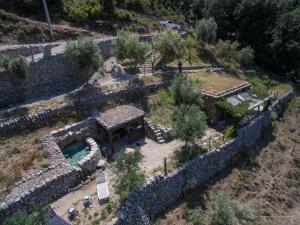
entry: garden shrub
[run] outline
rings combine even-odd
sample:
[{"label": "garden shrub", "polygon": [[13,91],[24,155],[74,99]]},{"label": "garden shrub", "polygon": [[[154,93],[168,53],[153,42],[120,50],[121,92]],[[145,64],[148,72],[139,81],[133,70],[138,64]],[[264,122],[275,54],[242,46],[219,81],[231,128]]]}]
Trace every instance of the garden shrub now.
[{"label": "garden shrub", "polygon": [[217,24],[214,19],[215,18],[207,18],[209,19],[204,18],[197,22],[196,27],[196,33],[198,40],[209,43],[214,43],[217,37]]},{"label": "garden shrub", "polygon": [[234,123],[238,123],[241,119],[249,113],[249,101],[245,101],[239,104],[234,106],[227,102],[225,98],[221,98],[223,99],[218,100],[216,104],[217,104],[218,108],[222,110],[225,114],[225,116],[229,117]]},{"label": "garden shrub", "polygon": [[183,146],[180,148],[174,151],[172,159],[176,160],[177,164],[180,164],[193,159],[199,155],[199,154],[204,153],[207,151],[208,150],[206,150],[195,144],[194,145],[188,146]]},{"label": "garden shrub", "polygon": [[144,174],[138,171],[134,170],[129,170],[129,171],[119,174],[116,182],[115,189],[116,193],[120,196],[121,200],[123,200],[127,199],[129,192],[133,191],[136,188],[140,185],[145,181],[145,177]]},{"label": "garden shrub", "polygon": [[100,53],[100,51],[96,43],[91,40],[87,39],[80,39],[67,45],[66,49],[64,53],[65,58],[72,64],[77,71],[81,73],[83,72],[87,72],[89,69],[94,68],[99,68],[103,63],[103,59]]},{"label": "garden shrub", "polygon": [[254,50],[250,47],[245,47],[247,48],[243,48],[237,53],[236,57],[236,61],[242,65],[245,66],[249,66],[253,64],[254,62]]},{"label": "garden shrub", "polygon": [[206,115],[200,110],[199,106],[193,105],[180,105],[175,111],[173,117],[172,131],[172,135],[176,138],[178,138],[185,142],[186,147],[188,143],[194,143],[196,139],[200,139],[204,134],[207,126],[206,119]]},{"label": "garden shrub", "polygon": [[224,140],[229,140],[235,137],[236,133],[236,127],[233,125],[231,125],[227,127],[224,132]]},{"label": "garden shrub", "polygon": [[139,168],[139,164],[141,161],[143,157],[143,156],[140,151],[137,151],[137,150],[133,152],[128,154],[123,150],[117,154],[116,159],[114,164],[114,168],[115,168],[117,172],[123,172],[131,170],[136,170]]},{"label": "garden shrub", "polygon": [[5,55],[0,55],[0,71],[8,72],[9,73],[19,78],[25,78],[27,73],[29,69],[29,65],[25,57],[21,56],[10,58]]},{"label": "garden shrub", "polygon": [[221,192],[217,192],[219,193],[212,193],[211,197],[213,201],[213,207],[211,221],[211,225],[237,225],[238,221],[235,214],[234,207],[227,193]]},{"label": "garden shrub", "polygon": [[29,70],[29,66],[27,61],[26,61],[25,57],[21,56],[13,58],[12,58],[9,63],[9,69],[10,73],[15,75],[16,76],[20,78],[25,78],[26,76],[27,71]]},{"label": "garden shrub", "polygon": [[134,189],[140,185],[145,181],[145,177],[140,168],[139,163],[141,162],[142,158],[142,154],[137,150],[133,152],[129,153],[127,153],[123,150],[117,154],[116,160],[114,166],[115,169],[118,174],[115,187],[115,192],[119,195],[121,200],[123,200],[127,199],[129,192],[133,191]]},{"label": "garden shrub", "polygon": [[237,42],[233,42],[228,40],[225,41],[219,40],[217,44],[218,53],[219,57],[224,59],[228,61],[230,61],[236,58],[237,52],[237,51],[239,44]]},{"label": "garden shrub", "polygon": [[201,93],[197,91],[194,90],[193,85],[190,79],[187,78],[181,74],[177,73],[179,74],[176,74],[175,78],[172,82],[170,89],[171,95],[174,101],[175,105],[185,104],[187,105],[191,105],[193,104],[201,106],[202,105],[201,98]]},{"label": "garden shrub", "polygon": [[186,51],[186,47],[185,42],[180,36],[178,33],[173,31],[169,29],[165,30],[167,31],[157,34],[153,39],[153,47],[155,51],[159,53],[162,58],[162,62],[166,64],[167,63],[171,62],[175,59],[179,59],[184,57]]},{"label": "garden shrub", "polygon": [[31,214],[26,213],[28,212],[23,211],[19,211],[6,219],[3,224],[4,225],[46,225],[48,224],[49,216],[46,205],[42,204],[40,204],[35,208]]},{"label": "garden shrub", "polygon": [[262,78],[263,80],[263,84],[268,88],[274,87],[275,86],[279,84],[278,82],[272,79],[271,79],[266,75],[265,74]]},{"label": "garden shrub", "polygon": [[203,225],[204,223],[204,214],[201,208],[194,208],[190,209],[185,203],[182,208],[183,208],[183,215],[184,219],[185,219],[189,222],[190,222],[194,225]]}]

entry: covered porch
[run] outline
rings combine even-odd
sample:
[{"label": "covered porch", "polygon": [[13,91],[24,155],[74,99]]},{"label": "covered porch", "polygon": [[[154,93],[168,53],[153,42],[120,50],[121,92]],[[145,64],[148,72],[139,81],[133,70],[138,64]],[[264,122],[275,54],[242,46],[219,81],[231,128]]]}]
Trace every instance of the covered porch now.
[{"label": "covered porch", "polygon": [[106,111],[100,115],[97,119],[98,122],[103,129],[105,133],[105,138],[114,153],[114,144],[116,141],[123,140],[126,138],[128,143],[130,144],[140,139],[145,137],[145,133],[144,120],[145,112],[137,108],[133,105],[121,105]]}]

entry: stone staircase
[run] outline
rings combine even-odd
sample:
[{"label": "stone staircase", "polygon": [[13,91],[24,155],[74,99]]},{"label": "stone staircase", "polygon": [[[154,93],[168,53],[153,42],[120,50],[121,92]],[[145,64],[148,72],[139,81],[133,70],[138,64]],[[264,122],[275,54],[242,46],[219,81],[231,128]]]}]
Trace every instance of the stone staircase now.
[{"label": "stone staircase", "polygon": [[142,74],[146,74],[153,73],[152,66],[152,57],[149,57],[143,64],[139,65],[139,69]]},{"label": "stone staircase", "polygon": [[170,130],[170,129],[163,128],[157,124],[155,123],[151,120],[147,118],[144,119],[146,130],[147,136],[152,139],[161,144],[165,143],[171,139]]},{"label": "stone staircase", "polygon": [[[160,66],[160,62],[161,58],[160,54],[156,54],[155,59],[154,58],[153,52],[150,52],[146,61],[142,64],[138,66],[140,71],[140,73],[145,74],[151,74],[155,72]],[[153,65],[152,65],[152,61],[153,61]],[[154,61],[152,60],[156,60]],[[153,69],[152,67],[153,66]]]}]

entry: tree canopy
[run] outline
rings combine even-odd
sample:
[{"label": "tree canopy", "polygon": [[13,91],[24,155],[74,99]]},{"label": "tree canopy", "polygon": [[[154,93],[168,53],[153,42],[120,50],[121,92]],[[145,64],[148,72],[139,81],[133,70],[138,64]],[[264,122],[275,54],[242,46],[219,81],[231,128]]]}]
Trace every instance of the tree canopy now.
[{"label": "tree canopy", "polygon": [[213,43],[216,41],[217,35],[217,24],[214,19],[212,17],[208,19],[204,18],[197,22],[196,27],[196,31],[197,37],[198,39],[208,43]]},{"label": "tree canopy", "polygon": [[80,39],[78,40],[67,45],[67,46],[64,53],[65,58],[71,63],[72,63],[76,70],[80,72],[85,72],[92,68],[97,68],[103,65],[103,59],[100,53],[100,51],[98,47],[94,41],[87,39]]},{"label": "tree canopy", "polygon": [[141,64],[145,62],[147,58],[147,55],[150,51],[150,47],[149,43],[143,42],[139,40],[139,37],[130,35],[130,33],[123,30],[122,30],[117,33],[117,37],[116,40],[114,40],[112,48],[112,53],[118,60],[122,62],[127,59],[128,60],[134,65]]},{"label": "tree canopy", "polygon": [[195,90],[193,87],[191,80],[190,80],[182,74],[178,73],[173,81],[170,88],[172,97],[174,101],[175,105],[185,104],[189,105],[192,104],[201,105],[201,94],[200,92]]},{"label": "tree canopy", "polygon": [[155,51],[159,53],[162,58],[163,62],[166,63],[173,61],[175,59],[179,59],[183,57],[185,53],[186,49],[185,41],[182,39],[178,33],[169,29],[168,29],[164,32],[160,33],[154,37],[153,42],[153,47]]},{"label": "tree canopy", "polygon": [[186,143],[186,145],[190,143],[194,143],[195,140],[202,137],[204,135],[206,127],[206,117],[204,113],[200,110],[199,106],[193,105],[180,105],[180,106],[176,108],[173,119],[173,124],[172,128],[173,128],[172,132],[174,137],[180,139]]}]

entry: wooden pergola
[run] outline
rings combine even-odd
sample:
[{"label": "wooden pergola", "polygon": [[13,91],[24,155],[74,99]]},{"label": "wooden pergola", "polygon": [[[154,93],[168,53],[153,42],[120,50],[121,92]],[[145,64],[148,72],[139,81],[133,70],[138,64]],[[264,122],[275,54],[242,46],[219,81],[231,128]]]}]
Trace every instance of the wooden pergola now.
[{"label": "wooden pergola", "polygon": [[133,105],[121,105],[106,111],[100,115],[97,119],[98,122],[105,131],[106,135],[107,135],[109,144],[113,151],[113,140],[114,134],[117,130],[121,129],[125,129],[127,133],[128,141],[130,142],[134,141],[135,137],[140,137],[145,135],[144,120],[145,112],[139,109]]}]

